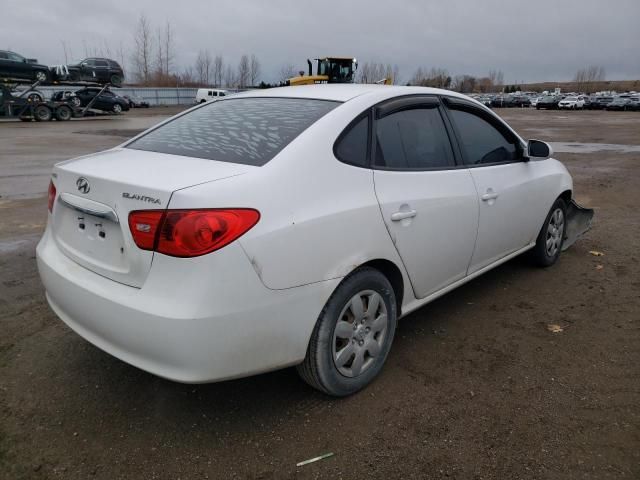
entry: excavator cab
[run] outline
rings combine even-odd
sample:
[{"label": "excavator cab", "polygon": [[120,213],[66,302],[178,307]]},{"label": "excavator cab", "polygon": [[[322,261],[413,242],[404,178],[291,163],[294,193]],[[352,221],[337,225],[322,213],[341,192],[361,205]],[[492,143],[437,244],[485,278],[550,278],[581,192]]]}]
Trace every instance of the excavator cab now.
[{"label": "excavator cab", "polygon": [[337,57],[316,58],[317,64],[317,75],[328,77],[327,83],[353,83],[355,71],[357,68],[357,62],[355,58]]},{"label": "excavator cab", "polygon": [[286,85],[303,85],[333,83],[353,83],[355,80],[355,72],[357,68],[357,60],[352,57],[324,57],[315,59],[317,63],[316,72],[314,76],[311,60],[307,60],[308,66],[308,75],[304,75],[302,70],[299,76],[288,79]]}]

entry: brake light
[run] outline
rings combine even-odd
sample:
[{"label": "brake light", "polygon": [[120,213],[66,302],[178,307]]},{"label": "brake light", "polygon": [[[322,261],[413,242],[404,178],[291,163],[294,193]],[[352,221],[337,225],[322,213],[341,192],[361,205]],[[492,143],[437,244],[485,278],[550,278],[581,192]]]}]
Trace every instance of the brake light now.
[{"label": "brake light", "polygon": [[135,242],[138,247],[147,250],[152,250],[168,255],[178,257],[193,257],[203,255],[219,249],[229,244],[244,234],[258,222],[260,215],[257,210],[249,209],[201,209],[197,210],[158,210],[134,211],[129,214],[129,225]]},{"label": "brake light", "polygon": [[48,211],[51,212],[53,208],[55,200],[56,194],[56,188],[51,179],[50,182],[48,189]]}]

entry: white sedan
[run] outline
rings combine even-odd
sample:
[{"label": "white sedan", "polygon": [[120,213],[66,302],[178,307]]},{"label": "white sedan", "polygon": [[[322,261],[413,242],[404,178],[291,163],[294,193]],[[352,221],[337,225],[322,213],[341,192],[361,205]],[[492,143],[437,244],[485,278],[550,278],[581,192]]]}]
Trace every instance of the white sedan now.
[{"label": "white sedan", "polygon": [[393,340],[397,319],[527,250],[539,265],[550,266],[591,220],[591,214],[572,203],[573,181],[563,165],[550,157],[550,147],[541,141],[524,141],[490,109],[460,94],[431,88],[366,85],[314,85],[254,91],[201,105],[170,119],[114,149],[56,164],[49,189],[49,213],[46,231],[37,248],[37,263],[51,308],[71,328],[104,351],[153,374],[180,382],[208,382],[236,378],[294,365],[309,384],[331,395],[344,396],[363,388],[381,371]]},{"label": "white sedan", "polygon": [[561,109],[583,109],[585,104],[584,97],[580,96],[567,96],[558,103],[558,107]]}]

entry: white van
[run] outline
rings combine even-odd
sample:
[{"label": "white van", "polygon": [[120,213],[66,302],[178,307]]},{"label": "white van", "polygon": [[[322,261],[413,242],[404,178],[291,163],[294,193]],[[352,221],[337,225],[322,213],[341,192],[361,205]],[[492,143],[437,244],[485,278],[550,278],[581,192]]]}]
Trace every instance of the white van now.
[{"label": "white van", "polygon": [[212,89],[202,88],[198,89],[195,100],[195,103],[202,103],[213,100],[217,99],[218,97],[222,97],[228,95],[227,91],[219,89]]}]

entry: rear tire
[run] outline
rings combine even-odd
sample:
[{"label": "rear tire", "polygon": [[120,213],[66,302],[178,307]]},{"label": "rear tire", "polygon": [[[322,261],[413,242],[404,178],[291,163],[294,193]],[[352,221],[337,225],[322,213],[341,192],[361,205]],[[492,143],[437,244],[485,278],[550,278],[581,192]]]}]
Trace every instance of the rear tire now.
[{"label": "rear tire", "polygon": [[45,105],[38,105],[33,112],[34,119],[39,122],[44,121],[50,121],[53,117],[51,109]]},{"label": "rear tire", "polygon": [[566,232],[566,204],[562,198],[558,198],[554,203],[549,212],[536,240],[535,246],[531,252],[532,259],[539,267],[548,267],[556,263],[560,255]]},{"label": "rear tire", "polygon": [[331,296],[320,314],[312,334],[303,363],[297,366],[298,373],[309,385],[327,394],[340,397],[352,394],[367,386],[381,371],[393,341],[397,319],[397,312],[395,294],[389,280],[378,270],[368,267],[363,267],[356,270],[341,283]]},{"label": "rear tire", "polygon": [[72,116],[72,112],[71,108],[65,105],[60,105],[56,110],[55,115],[57,120],[60,121],[66,121],[70,120]]}]

